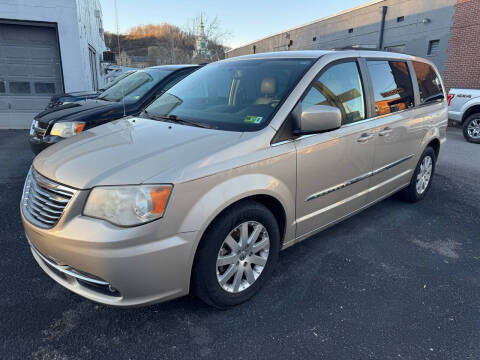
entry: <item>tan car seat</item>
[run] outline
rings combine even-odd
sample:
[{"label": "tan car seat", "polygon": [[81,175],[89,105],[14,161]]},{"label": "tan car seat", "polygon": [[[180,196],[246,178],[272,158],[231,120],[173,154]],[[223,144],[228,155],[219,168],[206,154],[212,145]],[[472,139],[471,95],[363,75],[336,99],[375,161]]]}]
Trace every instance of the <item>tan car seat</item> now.
[{"label": "tan car seat", "polygon": [[261,92],[262,96],[257,99],[255,103],[255,104],[266,105],[270,104],[275,101],[275,97],[274,96],[276,93],[276,82],[275,78],[271,77],[267,77],[269,78],[264,78],[261,83]]}]

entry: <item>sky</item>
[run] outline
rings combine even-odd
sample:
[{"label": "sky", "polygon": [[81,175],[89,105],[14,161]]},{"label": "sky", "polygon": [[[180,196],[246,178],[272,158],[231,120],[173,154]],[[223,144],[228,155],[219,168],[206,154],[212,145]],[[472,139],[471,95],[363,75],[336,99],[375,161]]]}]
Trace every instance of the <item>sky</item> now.
[{"label": "sky", "polygon": [[[232,34],[225,40],[225,45],[232,47],[237,47],[275,33],[360,5],[367,3],[367,0],[296,0],[285,1],[277,0],[243,0],[239,1],[223,0],[199,0],[195,1],[177,0],[173,1],[149,0],[117,0],[119,25],[120,32],[124,33],[134,26],[142,24],[159,24],[165,22],[184,28],[190,19],[197,17],[201,12],[211,19],[218,15],[222,28],[227,30]],[[104,27],[106,31],[115,32],[114,0],[100,0],[102,6]]]}]

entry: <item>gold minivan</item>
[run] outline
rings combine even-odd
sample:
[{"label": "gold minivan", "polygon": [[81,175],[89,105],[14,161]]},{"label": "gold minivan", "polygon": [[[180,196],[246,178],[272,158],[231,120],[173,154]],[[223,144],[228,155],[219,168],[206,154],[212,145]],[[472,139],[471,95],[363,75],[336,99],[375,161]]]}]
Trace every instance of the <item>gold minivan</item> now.
[{"label": "gold minivan", "polygon": [[417,57],[385,52],[349,50],[345,51],[294,51],[258,54],[232,58],[210,64],[191,74],[158,98],[139,117],[128,117],[92,129],[54,145],[37,156],[27,177],[21,202],[21,212],[27,238],[34,258],[50,277],[72,291],[94,301],[117,306],[137,306],[168,300],[193,292],[207,303],[219,308],[225,308],[244,302],[258,292],[271,275],[280,251],[334,224],[399,191],[406,200],[414,202],[424,198],[430,187],[440,149],[446,138],[447,106],[442,80],[432,62]]}]

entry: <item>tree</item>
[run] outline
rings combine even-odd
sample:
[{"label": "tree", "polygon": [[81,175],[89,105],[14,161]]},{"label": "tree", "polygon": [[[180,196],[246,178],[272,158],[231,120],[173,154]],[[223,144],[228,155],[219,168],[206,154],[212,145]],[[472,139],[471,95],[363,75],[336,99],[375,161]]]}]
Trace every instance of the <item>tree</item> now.
[{"label": "tree", "polygon": [[207,16],[201,14],[191,19],[190,19],[184,27],[184,32],[191,36],[195,38],[197,35],[200,22],[201,18],[203,20],[204,28],[204,32],[206,37],[208,41],[213,43],[216,45],[223,45],[232,35],[231,31],[223,28],[219,19],[217,15],[211,19]]}]

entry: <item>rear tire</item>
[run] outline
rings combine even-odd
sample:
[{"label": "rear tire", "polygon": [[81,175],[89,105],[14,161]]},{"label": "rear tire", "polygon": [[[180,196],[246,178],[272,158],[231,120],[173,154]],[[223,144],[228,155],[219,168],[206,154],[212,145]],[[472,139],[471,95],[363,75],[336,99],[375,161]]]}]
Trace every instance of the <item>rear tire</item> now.
[{"label": "rear tire", "polygon": [[213,221],[199,244],[192,273],[192,287],[195,295],[208,304],[220,309],[225,309],[237,305],[246,301],[256,294],[271,275],[277,261],[280,247],[280,234],[279,227],[274,216],[270,210],[261,204],[247,199],[228,209]]},{"label": "rear tire", "polygon": [[463,134],[465,139],[469,142],[473,143],[480,144],[480,113],[476,113],[471,115],[464,121],[463,126]]},{"label": "rear tire", "polygon": [[431,186],[434,174],[436,162],[436,154],[432,147],[427,147],[422,154],[417,165],[409,185],[400,192],[400,196],[406,201],[414,203],[421,200],[425,197]]}]

